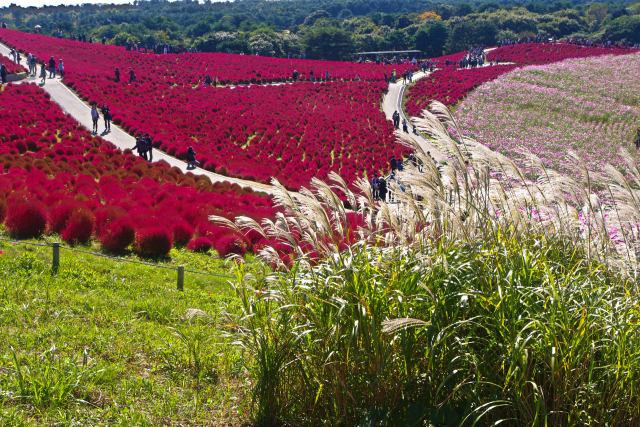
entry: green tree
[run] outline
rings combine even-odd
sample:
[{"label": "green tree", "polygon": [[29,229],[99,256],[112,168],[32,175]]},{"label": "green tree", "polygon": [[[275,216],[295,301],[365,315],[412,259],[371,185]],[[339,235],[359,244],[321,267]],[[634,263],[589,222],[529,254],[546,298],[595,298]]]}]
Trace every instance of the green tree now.
[{"label": "green tree", "polygon": [[415,34],[414,39],[415,48],[422,51],[426,57],[430,57],[441,56],[448,37],[448,30],[446,25],[440,21],[431,21],[422,26]]},{"label": "green tree", "polygon": [[316,25],[306,28],[302,36],[302,46],[308,58],[316,59],[331,59],[335,60],[344,59],[349,59],[354,50],[354,44],[351,35],[347,32],[337,27],[330,25],[325,25],[329,23],[324,20],[319,20]]},{"label": "green tree", "polygon": [[640,15],[635,15],[631,16],[622,16],[608,23],[605,28],[604,38],[608,40],[625,40],[636,43],[640,42]]},{"label": "green tree", "polygon": [[497,30],[496,26],[492,22],[482,19],[463,19],[454,21],[451,26],[445,50],[450,53],[466,50],[473,46],[483,45],[488,46],[496,43]]}]

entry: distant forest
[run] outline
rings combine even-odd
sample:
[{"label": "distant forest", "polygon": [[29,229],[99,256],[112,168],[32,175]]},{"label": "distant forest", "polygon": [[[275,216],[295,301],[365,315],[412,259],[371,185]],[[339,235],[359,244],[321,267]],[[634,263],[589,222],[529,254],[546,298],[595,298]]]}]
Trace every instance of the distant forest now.
[{"label": "distant forest", "polygon": [[585,38],[595,41],[619,41],[640,42],[640,2],[590,2],[561,0],[550,2],[537,1],[529,2],[490,1],[469,3],[460,1],[436,2],[421,0],[286,0],[276,1],[240,0],[225,3],[215,2],[140,0],[133,5],[96,5],[25,8],[13,5],[0,9],[0,19],[12,28],[33,32],[36,25],[40,25],[42,34],[56,35],[59,28],[64,36],[83,34],[94,41],[120,45],[138,43],[147,46],[162,44],[200,50],[255,54],[270,56],[304,55],[308,58],[350,59],[354,52],[419,49],[427,58],[463,50],[475,45],[492,45],[500,40],[532,37]]}]

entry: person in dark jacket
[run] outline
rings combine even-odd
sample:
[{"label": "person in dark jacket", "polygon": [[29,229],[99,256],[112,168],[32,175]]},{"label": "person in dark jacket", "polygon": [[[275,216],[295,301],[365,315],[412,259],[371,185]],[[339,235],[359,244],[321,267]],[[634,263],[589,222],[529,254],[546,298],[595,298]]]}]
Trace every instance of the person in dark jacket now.
[{"label": "person in dark jacket", "polygon": [[148,161],[151,162],[153,161],[153,147],[151,138],[149,134],[145,133],[144,137],[144,141],[148,158]]},{"label": "person in dark jacket", "polygon": [[136,81],[136,78],[135,73],[131,67],[129,69],[129,83],[132,83]]},{"label": "person in dark jacket", "polygon": [[187,166],[189,168],[195,168],[195,167],[200,165],[200,164],[199,160],[198,162],[195,157],[196,153],[192,146],[189,146],[186,154]]},{"label": "person in dark jacket", "polygon": [[378,189],[379,199],[384,202],[386,202],[387,188],[386,182],[384,178],[379,176],[378,181]]},{"label": "person in dark jacket", "polygon": [[115,70],[115,82],[119,82],[120,80],[120,71],[118,67],[116,67]]},{"label": "person in dark jacket", "polygon": [[49,61],[49,73],[50,71],[49,77],[50,79],[56,77],[56,62],[52,55]]},{"label": "person in dark jacket", "polygon": [[147,158],[146,145],[143,137],[141,132],[139,132],[136,139],[136,143],[132,150],[137,150],[139,156],[147,160]]},{"label": "person in dark jacket", "polygon": [[7,69],[5,65],[3,64],[1,65],[0,66],[0,75],[2,83],[3,84],[7,83]]},{"label": "person in dark jacket", "polygon": [[104,119],[105,127],[105,132],[110,132],[110,125],[112,118],[108,105],[104,104],[101,110]]}]

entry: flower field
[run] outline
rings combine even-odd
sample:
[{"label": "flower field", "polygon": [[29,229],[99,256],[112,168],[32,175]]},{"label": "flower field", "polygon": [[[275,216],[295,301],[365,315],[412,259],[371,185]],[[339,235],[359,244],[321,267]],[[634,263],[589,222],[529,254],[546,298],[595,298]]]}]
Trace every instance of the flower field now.
[{"label": "flower field", "polygon": [[515,65],[500,65],[493,66],[459,70],[454,68],[438,69],[428,76],[418,81],[415,85],[411,87],[407,94],[405,106],[407,112],[412,116],[418,116],[422,110],[424,110],[433,99],[448,105],[455,105],[462,99],[473,89],[480,85],[514,69]]},{"label": "flower field", "polygon": [[538,65],[547,64],[560,61],[571,58],[582,58],[605,55],[617,55],[630,53],[634,50],[623,48],[608,48],[592,46],[582,46],[564,43],[525,43],[523,44],[511,45],[500,47],[491,51],[487,55],[487,61],[492,61],[497,59],[501,62],[512,62],[519,65]]},{"label": "flower field", "polygon": [[620,56],[606,56],[577,60],[569,60],[556,64],[528,67],[516,70],[478,88],[458,106],[457,115],[463,130],[491,148],[518,159],[521,150],[528,150],[540,157],[546,166],[570,173],[574,167],[566,152],[573,149],[591,170],[600,170],[607,162],[623,169],[623,163],[618,154],[619,147],[627,147],[635,153],[632,142],[640,123],[640,82],[637,77],[637,71],[640,67],[640,54]]},{"label": "flower field", "polygon": [[21,65],[15,63],[10,59],[6,57],[0,55],[0,64],[4,64],[7,69],[8,74],[14,74],[24,72],[28,71]]},{"label": "flower field", "polygon": [[[266,68],[273,63],[281,64],[279,78],[285,78],[292,68],[279,60],[236,55],[221,55],[219,61],[212,61],[208,55],[146,55],[111,46],[94,45],[5,30],[0,32],[0,38],[6,42],[36,53],[40,57],[59,56],[64,59],[66,69],[65,82],[86,100],[109,104],[115,122],[130,132],[149,132],[157,147],[184,160],[188,146],[193,146],[204,168],[225,175],[266,182],[274,176],[289,188],[296,189],[308,184],[313,177],[326,178],[330,171],[339,172],[349,183],[366,173],[370,176],[387,167],[389,158],[407,151],[393,140],[393,128],[380,109],[380,102],[387,85],[382,79],[384,70],[391,69],[380,66],[325,62],[326,67],[343,70],[346,79],[356,73],[369,81],[336,81],[320,84],[301,82],[291,85],[238,87],[234,88],[193,87],[190,83],[202,76],[204,63],[223,68],[227,59],[235,61],[230,66],[241,66],[245,60],[244,70],[251,70],[253,61],[262,61]],[[132,85],[127,82],[126,68],[133,64],[138,79]],[[123,81],[115,82],[111,74],[115,66],[120,66]],[[304,68],[295,64],[298,71],[303,72]]]},{"label": "flower field", "polygon": [[9,29],[0,29],[0,40],[23,51],[35,54],[38,58],[47,59],[52,56],[57,60],[62,58],[65,64],[69,81],[75,81],[91,76],[105,76],[113,79],[115,67],[119,67],[124,81],[128,78],[127,71],[130,66],[134,69],[138,82],[156,84],[162,83],[173,85],[196,86],[208,74],[224,85],[231,84],[263,83],[282,82],[290,80],[295,69],[303,80],[309,80],[312,72],[316,79],[325,77],[328,72],[331,80],[383,80],[385,71],[389,76],[394,68],[400,75],[409,65],[376,65],[371,63],[361,64],[346,62],[288,59],[217,53],[179,54],[157,55],[128,51],[121,47],[109,45],[93,44],[26,33]]},{"label": "flower field", "polygon": [[94,137],[50,101],[45,93],[34,85],[10,85],[3,90],[0,115],[3,119],[0,136],[0,220],[5,220],[5,229],[19,237],[34,237],[47,232],[59,233],[65,241],[83,243],[95,236],[106,250],[120,251],[132,244],[137,252],[144,255],[163,255],[174,245],[188,245],[192,249],[215,246],[221,255],[249,250],[258,239],[235,235],[229,230],[209,225],[208,215],[213,214],[231,218],[244,214],[258,220],[276,214],[271,200],[234,185],[226,183],[213,184],[206,178],[182,173],[162,162],[150,164],[129,152],[122,152],[98,137]]},{"label": "flower field", "polygon": [[407,91],[406,98],[406,110],[412,116],[417,116],[426,108],[433,99],[448,105],[455,105],[461,100],[472,90],[482,84],[492,80],[505,73],[512,71],[516,66],[536,64],[547,64],[560,61],[569,58],[578,58],[608,55],[618,55],[634,53],[632,49],[593,47],[587,47],[563,43],[530,43],[499,47],[487,53],[487,62],[497,60],[501,62],[511,62],[516,65],[509,64],[471,69],[457,70],[453,67],[437,70],[428,77],[420,80]]}]

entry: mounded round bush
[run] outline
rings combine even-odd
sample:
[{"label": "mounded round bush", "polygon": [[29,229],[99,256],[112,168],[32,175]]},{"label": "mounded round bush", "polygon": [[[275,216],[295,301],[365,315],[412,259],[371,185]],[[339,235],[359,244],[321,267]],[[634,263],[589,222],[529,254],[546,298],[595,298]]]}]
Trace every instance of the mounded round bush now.
[{"label": "mounded round bush", "polygon": [[80,209],[80,203],[70,200],[66,200],[68,201],[63,201],[58,204],[50,211],[49,216],[49,227],[50,231],[56,233],[61,234],[66,227],[69,219],[74,211]]},{"label": "mounded round bush", "polygon": [[23,238],[27,238],[38,237],[43,234],[47,224],[47,220],[46,209],[41,203],[33,201],[16,201],[9,206],[6,222],[6,227],[10,234],[16,237]]},{"label": "mounded round bush", "polygon": [[137,230],[135,240],[135,250],[139,255],[153,257],[159,257],[166,256],[172,248],[172,235],[166,227],[156,226]]},{"label": "mounded round bush", "polygon": [[177,221],[173,226],[173,241],[176,246],[182,246],[187,245],[192,238],[194,233],[194,228],[185,221]]},{"label": "mounded round bush", "polygon": [[216,250],[220,258],[224,258],[231,254],[236,254],[242,256],[247,252],[247,244],[243,239],[236,235],[231,234],[227,234],[219,238],[215,245]]},{"label": "mounded round bush", "polygon": [[128,218],[122,217],[110,223],[104,228],[100,239],[102,248],[111,252],[121,252],[127,248],[135,240],[135,228],[132,221]]},{"label": "mounded round bush", "polygon": [[65,241],[73,244],[78,243],[87,243],[91,237],[95,224],[95,217],[92,212],[86,209],[80,209],[73,211],[68,220],[66,226],[61,235],[62,239]]},{"label": "mounded round bush", "polygon": [[187,249],[194,252],[199,252],[204,253],[209,251],[213,246],[212,242],[208,238],[204,237],[198,237],[187,244]]}]

